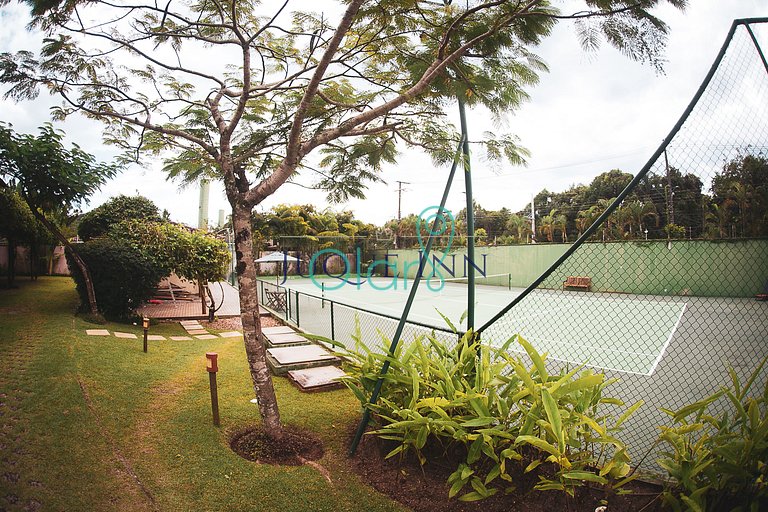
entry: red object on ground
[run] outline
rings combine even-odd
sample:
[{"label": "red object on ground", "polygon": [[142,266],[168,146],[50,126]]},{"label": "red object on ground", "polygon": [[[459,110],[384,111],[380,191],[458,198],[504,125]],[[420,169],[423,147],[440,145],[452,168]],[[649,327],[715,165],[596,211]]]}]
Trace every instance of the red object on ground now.
[{"label": "red object on ground", "polygon": [[147,301],[147,302],[151,304],[162,304],[162,301],[160,300],[155,299],[151,299]]}]

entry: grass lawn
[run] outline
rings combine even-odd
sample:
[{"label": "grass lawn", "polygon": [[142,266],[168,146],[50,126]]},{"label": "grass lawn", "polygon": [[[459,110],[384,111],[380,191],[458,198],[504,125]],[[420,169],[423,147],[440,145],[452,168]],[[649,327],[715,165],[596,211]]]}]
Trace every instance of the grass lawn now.
[{"label": "grass lawn", "polygon": [[[85,329],[94,327],[140,334],[140,327],[117,324],[94,326],[73,316],[77,300],[71,278],[41,278],[35,282],[19,280],[20,289],[0,291],[0,455],[0,510],[129,511],[395,511],[403,508],[362,483],[345,465],[348,427],[358,418],[359,404],[347,390],[303,395],[282,377],[275,381],[283,422],[315,431],[325,444],[326,454],[319,462],[329,473],[331,482],[313,467],[274,467],[247,462],[228,447],[228,433],[259,421],[257,407],[249,402],[253,394],[241,337],[212,340],[150,342],[149,354],[142,353],[141,340],[86,336]],[[204,352],[219,352],[219,393],[222,427],[212,427]],[[164,324],[151,328],[151,334],[185,335],[179,324]]]}]

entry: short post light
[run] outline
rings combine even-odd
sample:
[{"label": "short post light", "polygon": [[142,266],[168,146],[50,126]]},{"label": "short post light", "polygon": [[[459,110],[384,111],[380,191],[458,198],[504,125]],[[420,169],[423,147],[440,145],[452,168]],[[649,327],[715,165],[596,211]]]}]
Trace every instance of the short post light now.
[{"label": "short post light", "polygon": [[148,345],[148,332],[150,321],[148,317],[143,317],[142,321],[143,329],[143,349],[144,353],[147,353]]},{"label": "short post light", "polygon": [[206,352],[206,369],[209,373],[210,391],[213,419],[213,423],[216,427],[220,425],[217,386],[216,374],[218,370],[218,354],[214,352]]}]

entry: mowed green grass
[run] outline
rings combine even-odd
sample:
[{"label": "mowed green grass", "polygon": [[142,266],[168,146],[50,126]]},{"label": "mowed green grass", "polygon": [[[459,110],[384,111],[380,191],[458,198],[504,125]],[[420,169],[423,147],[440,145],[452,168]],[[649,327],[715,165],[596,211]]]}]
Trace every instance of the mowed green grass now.
[{"label": "mowed green grass", "polygon": [[[249,402],[253,394],[241,337],[212,340],[150,342],[149,353],[143,354],[140,340],[86,336],[85,329],[97,328],[141,334],[140,327],[119,324],[91,325],[74,316],[77,298],[70,278],[41,278],[36,282],[20,281],[20,289],[0,291],[0,445],[0,509],[14,510],[308,511],[391,511],[404,509],[358,480],[345,463],[349,426],[359,417],[359,405],[347,390],[303,395],[282,377],[275,380],[283,423],[310,429],[322,439],[327,454],[318,462],[329,472],[331,483],[313,467],[275,467],[248,462],[230,451],[228,443],[230,432],[259,422],[257,407]],[[207,350],[219,352],[219,392],[222,427],[212,427],[208,383],[204,354]],[[150,333],[168,336],[185,334],[177,323],[153,326]]]}]

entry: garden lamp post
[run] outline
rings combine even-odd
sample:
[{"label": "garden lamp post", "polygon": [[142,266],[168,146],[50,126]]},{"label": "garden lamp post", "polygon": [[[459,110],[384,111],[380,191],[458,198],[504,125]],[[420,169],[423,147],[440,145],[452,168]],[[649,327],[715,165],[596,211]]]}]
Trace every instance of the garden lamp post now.
[{"label": "garden lamp post", "polygon": [[211,402],[214,426],[219,426],[220,424],[216,374],[218,370],[218,354],[214,352],[209,352],[205,354],[206,358],[206,369],[209,375]]},{"label": "garden lamp post", "polygon": [[143,329],[143,349],[144,353],[147,353],[148,345],[148,336],[149,322],[150,322],[148,317],[143,317],[142,321]]}]

